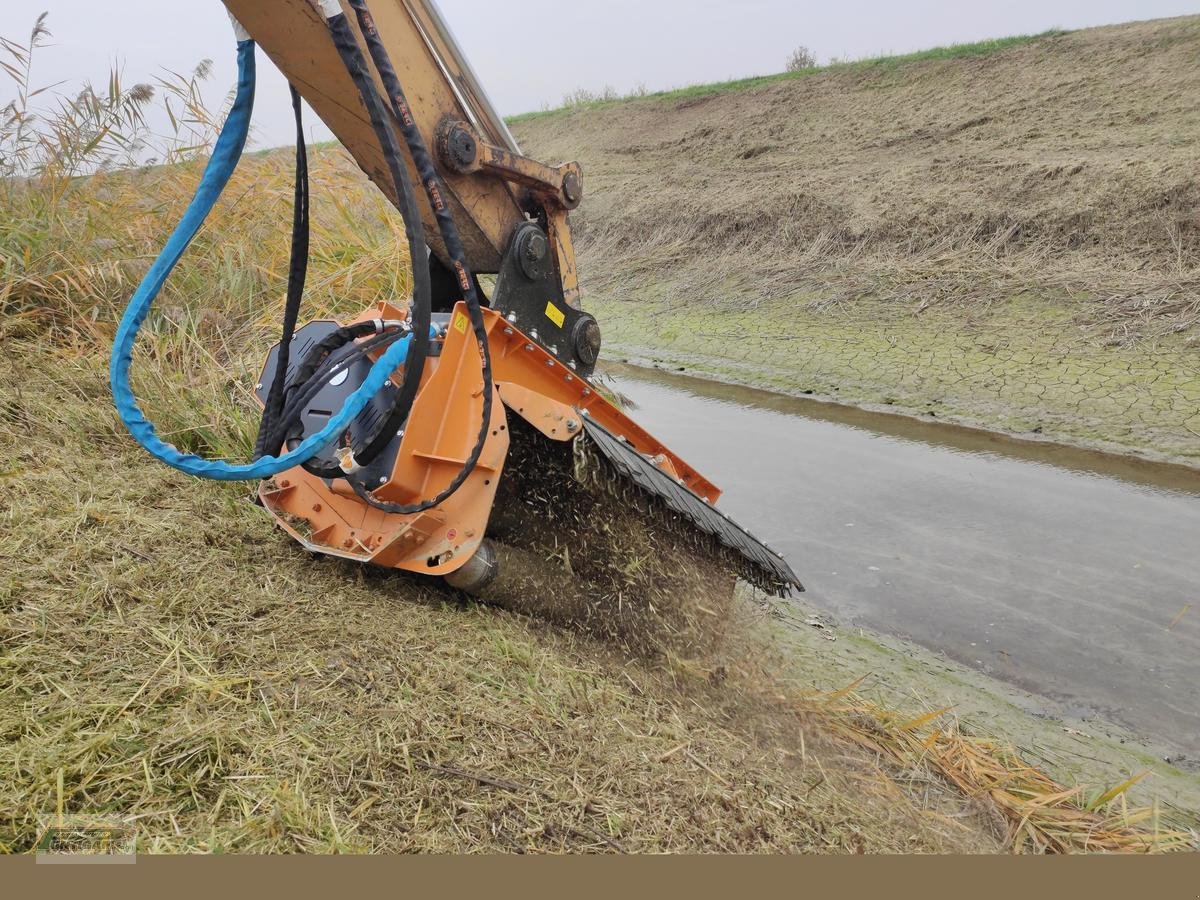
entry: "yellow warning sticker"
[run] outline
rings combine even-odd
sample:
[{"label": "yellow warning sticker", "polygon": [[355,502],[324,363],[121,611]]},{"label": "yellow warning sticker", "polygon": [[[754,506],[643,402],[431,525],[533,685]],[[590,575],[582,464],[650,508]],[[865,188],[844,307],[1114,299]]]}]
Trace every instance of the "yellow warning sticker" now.
[{"label": "yellow warning sticker", "polygon": [[565,313],[554,305],[551,301],[546,306],[545,314],[547,318],[560,328],[563,326],[565,319]]},{"label": "yellow warning sticker", "polygon": [[466,333],[468,326],[468,319],[466,315],[460,313],[454,317],[453,326],[459,333],[464,334]]}]

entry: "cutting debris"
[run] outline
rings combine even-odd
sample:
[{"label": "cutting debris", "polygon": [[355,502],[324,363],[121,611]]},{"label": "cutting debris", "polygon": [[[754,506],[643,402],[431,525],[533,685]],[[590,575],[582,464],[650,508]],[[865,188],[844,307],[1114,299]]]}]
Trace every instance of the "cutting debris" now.
[{"label": "cutting debris", "polygon": [[[691,623],[720,617],[739,579],[779,596],[802,587],[787,562],[716,508],[721,490],[612,403],[593,380],[601,346],[600,324],[582,306],[568,213],[584,200],[583,174],[576,163],[549,166],[525,156],[488,99],[433,2],[414,0],[256,2],[228,0],[238,39],[238,91],[193,202],[133,297],[114,340],[110,379],[118,410],[132,436],[160,461],[203,479],[262,481],[257,497],[284,530],[309,551],[429,576],[487,602],[534,611],[613,635],[682,639],[682,647],[693,646]],[[138,406],[128,380],[136,337],[159,291],[227,185],[248,138],[260,47],[291,82],[298,144],[291,260],[281,338],[266,361],[256,392],[263,408],[254,461],[240,465],[186,454],[160,439]],[[309,197],[302,96],[402,215],[413,269],[413,295],[375,304],[350,321],[301,321],[309,239]],[[485,291],[480,275],[495,276],[492,291]]]}]

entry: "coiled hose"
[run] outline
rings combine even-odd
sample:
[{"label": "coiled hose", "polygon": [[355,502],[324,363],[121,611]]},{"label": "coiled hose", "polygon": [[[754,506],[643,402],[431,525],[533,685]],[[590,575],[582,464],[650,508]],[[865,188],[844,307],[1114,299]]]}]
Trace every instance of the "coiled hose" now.
[{"label": "coiled hose", "polygon": [[374,364],[365,380],[340,410],[321,431],[304,439],[296,448],[280,456],[264,456],[251,463],[236,464],[185,453],[160,438],[139,407],[131,387],[129,375],[136,338],[166,280],[208,216],[229,181],[245,147],[254,101],[256,77],[254,41],[238,41],[238,81],[235,99],[196,192],[184,216],[136,290],[117,328],[110,365],[110,384],[117,412],[128,431],[143,448],[167,465],[194,476],[221,481],[258,480],[268,478],[305,463],[336,441],[408,357],[411,335],[398,338]]},{"label": "coiled hose", "polygon": [[[254,42],[245,39],[238,42],[239,79],[236,98],[192,203],[131,300],[115,337],[110,376],[115,404],[124,424],[137,441],[156,458],[188,474],[219,480],[254,480],[271,477],[298,465],[323,478],[347,478],[361,498],[370,505],[393,513],[412,514],[437,506],[463,486],[479,460],[489,429],[493,399],[490,350],[478,295],[453,218],[441,199],[443,195],[433,162],[409,112],[403,91],[363,0],[351,1],[415,166],[431,203],[447,252],[460,283],[480,352],[484,390],[480,429],[475,445],[455,478],[434,497],[409,505],[382,503],[340,469],[322,468],[314,459],[345,434],[349,426],[402,364],[406,372],[389,416],[354,455],[357,465],[368,465],[385,447],[412,410],[430,338],[431,291],[428,267],[417,263],[424,246],[423,227],[411,184],[381,98],[375,90],[363,55],[342,11],[330,2],[327,20],[335,46],[362,97],[394,181],[413,262],[414,290],[410,335],[382,335],[346,350],[344,345],[363,335],[352,327],[338,330],[331,345],[315,348],[286,387],[283,346],[269,394],[252,463],[242,465],[185,454],[160,439],[138,407],[128,379],[135,339],[159,291],[225,188],[244,149],[254,98],[255,73]],[[387,347],[362,384],[323,429],[280,457],[265,454],[285,446],[304,406],[325,381],[355,358],[381,346]],[[297,123],[297,181],[292,265],[284,327],[284,341],[294,328],[307,255],[307,164],[300,125],[299,97],[292,89]]]}]

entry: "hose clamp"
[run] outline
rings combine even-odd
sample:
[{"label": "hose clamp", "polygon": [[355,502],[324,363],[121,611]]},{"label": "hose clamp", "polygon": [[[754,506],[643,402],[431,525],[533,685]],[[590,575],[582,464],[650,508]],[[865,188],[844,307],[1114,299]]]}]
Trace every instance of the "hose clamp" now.
[{"label": "hose clamp", "polygon": [[339,0],[316,0],[316,5],[327,21],[343,12],[340,1]]}]

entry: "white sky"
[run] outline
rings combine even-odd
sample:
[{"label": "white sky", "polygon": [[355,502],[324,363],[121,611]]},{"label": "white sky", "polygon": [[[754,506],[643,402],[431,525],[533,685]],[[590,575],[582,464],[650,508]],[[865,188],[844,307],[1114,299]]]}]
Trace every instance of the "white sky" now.
[{"label": "white sky", "polygon": [[[501,113],[512,114],[560,104],[563,94],[580,86],[594,90],[610,85],[623,92],[643,83],[652,90],[781,71],[792,48],[803,43],[823,62],[830,57],[853,58],[1062,27],[1071,28],[1193,13],[1196,5],[1182,0],[1009,0],[1005,2],[846,0],[837,3],[794,0],[731,0],[725,3],[667,0],[440,0],[440,7]],[[200,60],[211,57],[216,65],[208,96],[218,101],[233,84],[235,72],[232,32],[220,0],[121,0],[42,0],[32,3],[4,0],[0,5],[0,35],[23,41],[39,11],[48,10],[53,44],[37,54],[34,82],[41,85],[64,80],[71,87],[88,78],[103,84],[114,61],[123,65],[126,83],[146,80],[164,68],[189,71]],[[283,79],[268,62],[261,66],[254,141],[260,146],[291,143],[290,111]],[[0,107],[12,96],[12,87],[0,72]],[[317,138],[329,135],[310,115],[309,123]]]}]

